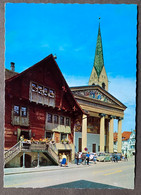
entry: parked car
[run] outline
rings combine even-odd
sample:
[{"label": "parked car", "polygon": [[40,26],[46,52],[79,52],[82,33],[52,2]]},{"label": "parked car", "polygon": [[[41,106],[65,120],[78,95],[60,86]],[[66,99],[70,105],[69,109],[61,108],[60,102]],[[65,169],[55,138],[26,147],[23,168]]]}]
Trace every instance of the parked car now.
[{"label": "parked car", "polygon": [[94,155],[94,153],[90,153],[90,155],[89,160],[92,161],[93,161]]},{"label": "parked car", "polygon": [[122,157],[122,154],[120,153],[113,153],[112,156],[112,161],[121,161]]},{"label": "parked car", "polygon": [[108,154],[103,153],[99,153],[97,159],[97,161],[102,162],[106,162],[111,161],[111,156]]}]

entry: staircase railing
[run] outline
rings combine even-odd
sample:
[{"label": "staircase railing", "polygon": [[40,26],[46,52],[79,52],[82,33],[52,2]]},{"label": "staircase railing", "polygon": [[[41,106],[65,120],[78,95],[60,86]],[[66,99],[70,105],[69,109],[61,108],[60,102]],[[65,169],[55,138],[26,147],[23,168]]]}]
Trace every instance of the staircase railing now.
[{"label": "staircase railing", "polygon": [[53,157],[57,164],[58,164],[59,160],[58,162],[58,155],[57,154],[53,149],[51,144],[48,145],[48,150],[49,154]]},{"label": "staircase railing", "polygon": [[[9,162],[11,160],[18,154],[22,151],[22,149],[26,149],[24,148],[23,148],[22,143],[20,140],[19,142],[12,147],[7,151],[6,150],[4,154],[5,164]],[[52,144],[48,144],[47,151],[51,158],[53,158],[53,159],[57,164],[59,163],[58,158],[58,156],[54,149],[53,150]],[[39,147],[35,148],[38,149],[38,148]]]},{"label": "staircase railing", "polygon": [[21,141],[20,141],[12,147],[7,151],[4,153],[4,155],[5,165],[7,163],[18,154],[21,150]]}]

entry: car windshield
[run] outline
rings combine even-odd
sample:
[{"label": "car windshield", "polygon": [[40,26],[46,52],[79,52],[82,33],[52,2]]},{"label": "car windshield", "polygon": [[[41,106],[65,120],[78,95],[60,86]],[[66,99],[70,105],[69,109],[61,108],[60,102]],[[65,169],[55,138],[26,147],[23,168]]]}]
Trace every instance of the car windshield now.
[{"label": "car windshield", "polygon": [[98,156],[105,156],[105,154],[100,154],[102,153],[98,154]]}]

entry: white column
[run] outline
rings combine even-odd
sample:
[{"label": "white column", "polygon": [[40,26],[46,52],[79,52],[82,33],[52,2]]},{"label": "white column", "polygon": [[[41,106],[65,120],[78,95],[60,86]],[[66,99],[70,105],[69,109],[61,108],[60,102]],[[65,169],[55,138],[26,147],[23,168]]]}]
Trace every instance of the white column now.
[{"label": "white column", "polygon": [[82,121],[82,152],[85,152],[84,148],[88,147],[87,146],[87,115],[83,114]]},{"label": "white column", "polygon": [[110,118],[109,132],[109,153],[113,153],[113,143],[114,139],[113,141],[114,126],[114,118],[112,115]]},{"label": "white column", "polygon": [[119,153],[123,152],[121,151],[122,149],[122,119],[124,118],[119,118],[118,121],[118,141],[117,152]]},{"label": "white column", "polygon": [[38,156],[37,167],[41,166],[40,165],[39,161],[40,155],[38,151]]},{"label": "white column", "polygon": [[23,168],[25,168],[25,152],[23,152]]},{"label": "white column", "polygon": [[100,152],[104,152],[105,140],[105,114],[100,114],[101,117],[100,122]]}]

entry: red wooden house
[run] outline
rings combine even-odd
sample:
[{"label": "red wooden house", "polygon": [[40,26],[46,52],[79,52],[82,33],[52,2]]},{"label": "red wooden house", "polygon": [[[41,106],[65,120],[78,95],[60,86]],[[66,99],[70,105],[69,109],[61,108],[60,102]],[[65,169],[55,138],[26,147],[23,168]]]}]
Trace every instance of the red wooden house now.
[{"label": "red wooden house", "polygon": [[[28,167],[33,166],[33,162],[37,161],[39,166],[40,162],[44,161],[44,164],[50,164],[56,161],[57,165],[57,158],[56,158],[59,153],[65,152],[70,160],[72,160],[74,155],[73,132],[75,120],[76,120],[78,116],[82,116],[83,112],[78,104],[74,98],[71,91],[66,82],[52,54],[49,56],[29,68],[21,73],[14,76],[6,80],[5,90],[5,150],[8,150],[5,154],[5,163],[7,167],[14,166],[26,166]],[[37,140],[45,139],[43,138],[48,138],[52,144],[48,144],[48,147],[43,148],[44,144],[39,144]],[[33,144],[27,141],[32,139],[35,143],[33,148]],[[24,139],[21,146],[21,135]]]}]

